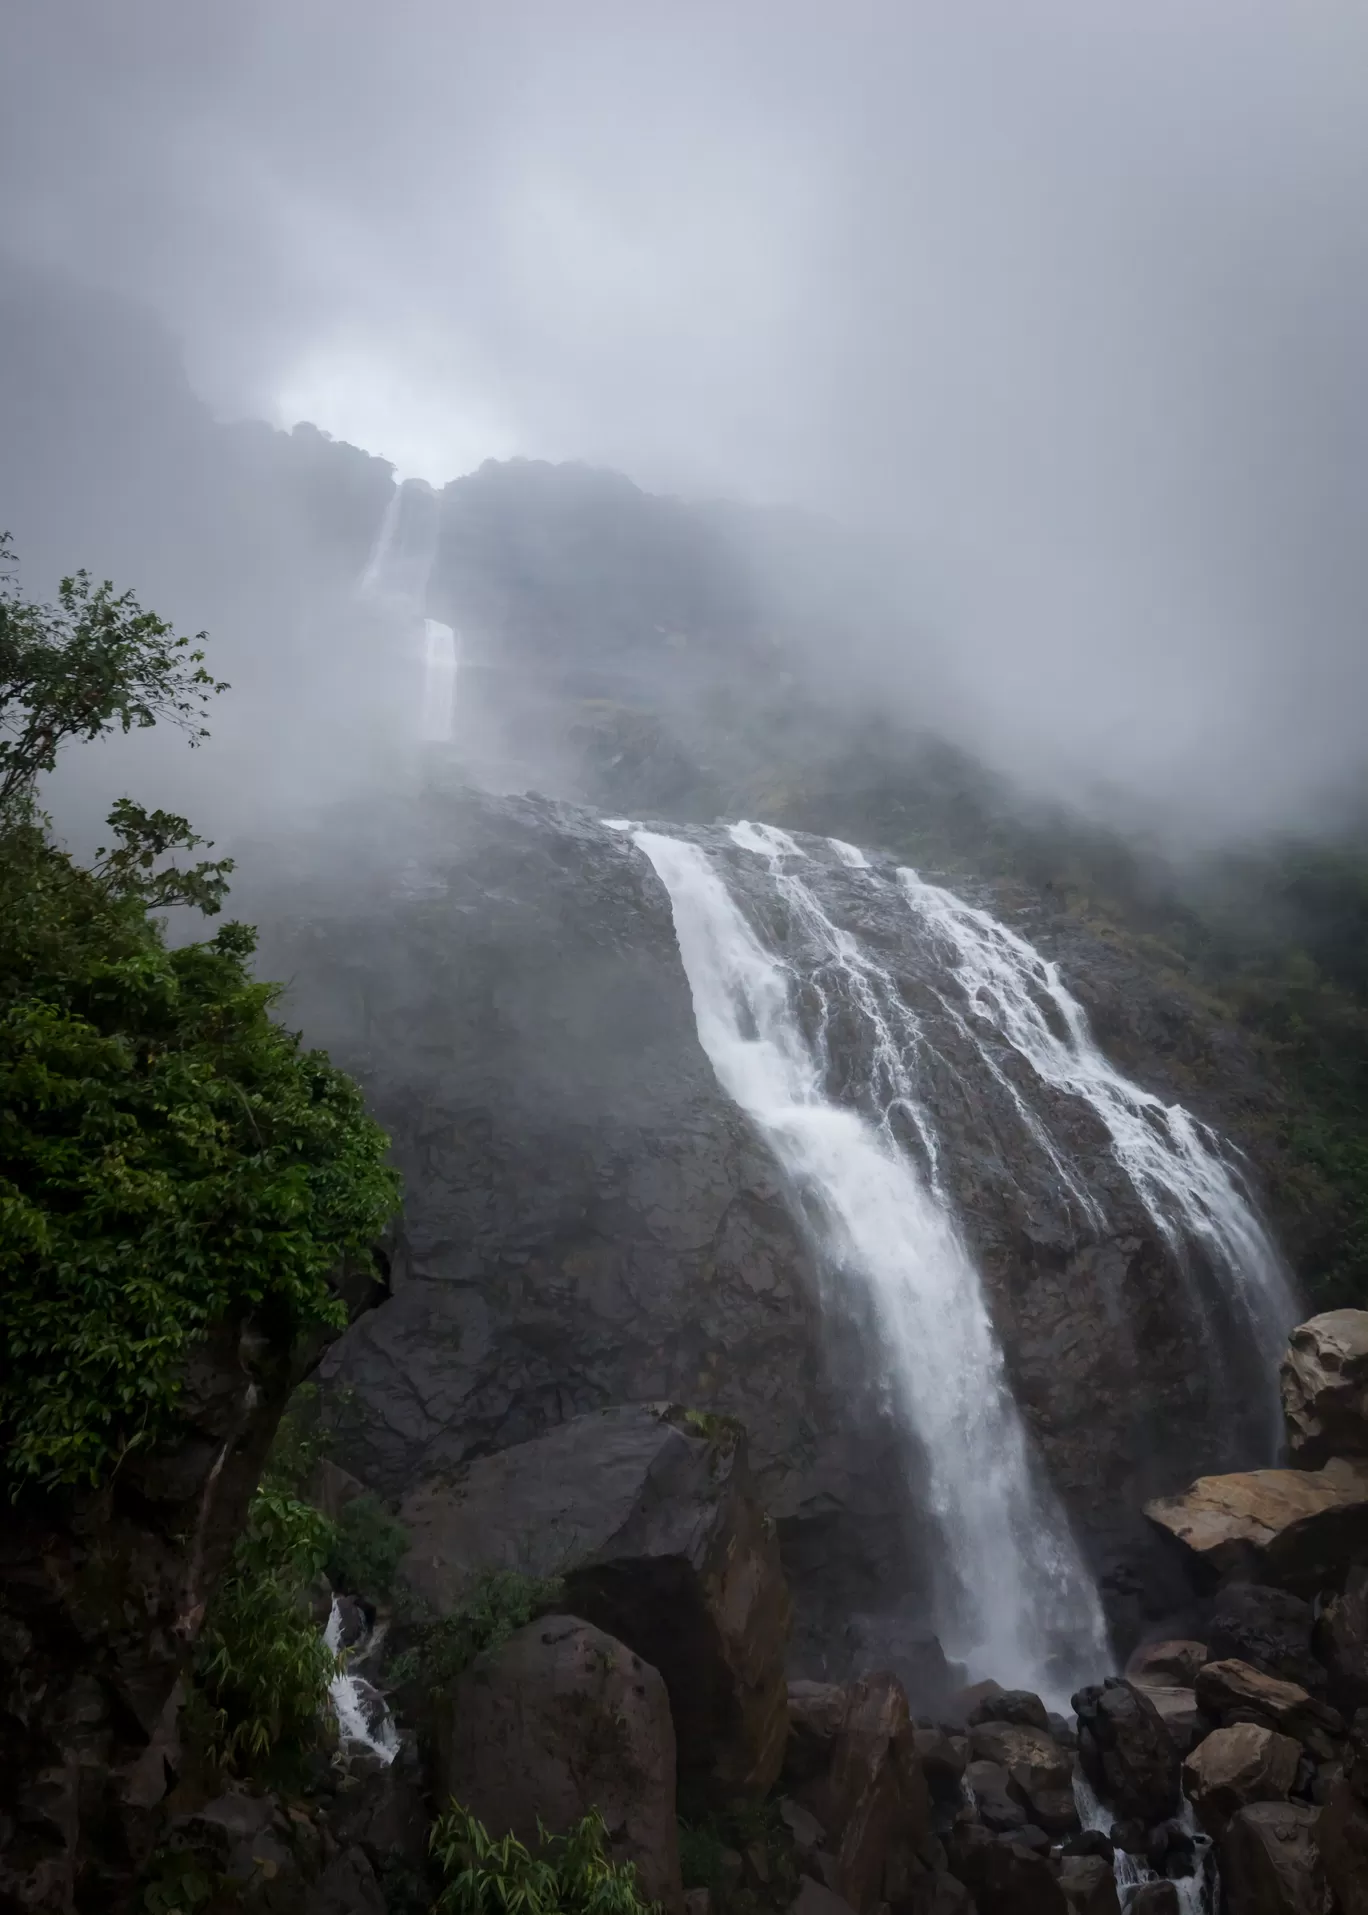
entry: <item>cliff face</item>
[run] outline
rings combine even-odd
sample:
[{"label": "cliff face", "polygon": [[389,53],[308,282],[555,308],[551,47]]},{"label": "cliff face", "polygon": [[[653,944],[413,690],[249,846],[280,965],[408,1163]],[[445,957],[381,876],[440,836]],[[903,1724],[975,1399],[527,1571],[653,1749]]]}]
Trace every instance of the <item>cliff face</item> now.
[{"label": "cliff face", "polygon": [[[345,867],[306,853],[285,894],[261,901],[267,969],[293,979],[288,1012],[365,1085],[407,1182],[406,1240],[392,1299],[329,1356],[325,1373],[346,1390],[347,1466],[393,1496],[444,1462],[504,1447],[582,1410],[617,1401],[675,1397],[744,1418],[763,1495],[778,1517],[808,1643],[839,1659],[829,1620],[928,1588],[919,1458],[882,1397],[859,1299],[824,1262],[803,1201],[718,1082],[702,1050],[665,890],[626,834],[571,806],[462,793],[348,828]],[[946,960],[887,895],[824,855],[820,896],[879,954],[930,1035],[924,1091],[958,1214],[976,1253],[1019,1402],[1105,1586],[1120,1633],[1133,1634],[1140,1612],[1182,1601],[1137,1513],[1144,1496],[1261,1451],[1258,1358],[1196,1245],[1175,1253],[1086,1103],[1042,1084],[1015,1058],[994,1072],[942,1001]],[[1144,1055],[1149,1088],[1190,1099],[1209,1068],[1220,1067],[1228,1115],[1258,1110],[1257,1079],[1231,1038],[1102,947],[1038,914],[1031,935],[1054,943],[1118,1052]],[[756,920],[774,930],[775,903],[760,866],[704,831]],[[838,1069],[858,1083],[869,1035],[847,1019]],[[1069,1164],[1095,1205],[1087,1215],[1060,1173]]]}]

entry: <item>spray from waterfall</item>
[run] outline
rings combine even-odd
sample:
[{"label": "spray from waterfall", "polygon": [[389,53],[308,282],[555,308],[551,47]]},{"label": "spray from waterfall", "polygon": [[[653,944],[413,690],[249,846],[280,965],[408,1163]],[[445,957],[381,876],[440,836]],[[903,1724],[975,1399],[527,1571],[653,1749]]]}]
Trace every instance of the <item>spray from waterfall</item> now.
[{"label": "spray from waterfall", "polygon": [[[641,829],[632,833],[668,891],[701,1042],[723,1086],[765,1137],[814,1217],[826,1261],[842,1283],[857,1287],[878,1325],[874,1349],[896,1409],[925,1452],[930,1501],[955,1586],[939,1622],[945,1646],[972,1667],[1059,1699],[1110,1663],[1101,1606],[1057,1501],[1034,1469],[972,1256],[934,1174],[934,1128],[915,1093],[914,1070],[920,1035],[891,978],[826,914],[808,885],[788,867],[805,856],[793,840],[765,827],[737,825],[731,839],[768,859],[776,894],[793,914],[807,954],[802,973],[761,941],[704,849]],[[872,1049],[866,1080],[843,1103],[830,1090],[837,1021],[854,1017],[867,1029]]]},{"label": "spray from waterfall", "polygon": [[453,739],[459,663],[459,642],[452,627],[426,615],[428,590],[437,550],[439,501],[420,480],[396,486],[388,502],[374,546],[357,589],[392,622],[404,656],[415,662],[421,677],[416,702],[416,733],[424,744],[449,744]]}]

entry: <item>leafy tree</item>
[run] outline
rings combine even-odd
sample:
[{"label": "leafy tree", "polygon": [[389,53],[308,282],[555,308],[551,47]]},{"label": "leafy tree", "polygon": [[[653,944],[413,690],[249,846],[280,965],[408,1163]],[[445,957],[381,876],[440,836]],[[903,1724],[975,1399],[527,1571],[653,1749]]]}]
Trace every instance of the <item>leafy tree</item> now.
[{"label": "leafy tree", "polygon": [[64,585],[61,615],[22,604],[9,584],[0,611],[0,1179],[0,1469],[12,1496],[28,1486],[102,1481],[130,1447],[158,1439],[173,1418],[184,1354],[217,1320],[252,1311],[283,1339],[344,1318],[328,1277],[342,1255],[369,1247],[398,1201],[384,1135],[366,1114],[355,1084],[272,1019],[279,988],[251,976],[252,930],[229,922],[211,940],[170,951],[151,909],[178,902],[216,911],[231,867],[225,861],[179,872],[159,864],[167,850],[199,844],[183,819],[123,802],[110,814],[116,842],[84,868],[55,843],[33,800],[35,783],[65,740],[168,718],[191,727],[216,684],[164,624],[109,587],[90,589],[80,576]]}]

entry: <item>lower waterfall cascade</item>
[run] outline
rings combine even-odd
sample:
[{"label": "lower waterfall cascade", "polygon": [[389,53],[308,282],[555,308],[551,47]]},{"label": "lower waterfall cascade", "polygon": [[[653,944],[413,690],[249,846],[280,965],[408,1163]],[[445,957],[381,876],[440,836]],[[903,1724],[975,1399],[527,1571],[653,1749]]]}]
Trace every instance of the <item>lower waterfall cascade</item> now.
[{"label": "lower waterfall cascade", "polygon": [[932,1031],[890,965],[854,927],[860,914],[828,903],[837,884],[897,908],[931,953],[939,1011],[971,1045],[1010,1110],[1045,1156],[1066,1204],[1095,1224],[1099,1211],[1083,1168],[1032,1105],[1030,1081],[1088,1109],[1180,1268],[1195,1248],[1242,1319],[1267,1371],[1296,1310],[1282,1260],[1217,1137],[1188,1112],[1129,1081],[1104,1057],[1056,966],[994,916],[907,870],[883,871],[843,841],[798,840],[777,828],[740,821],[722,831],[676,836],[615,819],[648,859],[668,894],[701,1044],[725,1093],[743,1110],[779,1161],[819,1250],[834,1304],[853,1304],[873,1325],[867,1348],[891,1410],[924,1455],[929,1506],[949,1571],[934,1621],[948,1652],[979,1672],[1065,1702],[1070,1691],[1112,1666],[1102,1606],[1062,1506],[1041,1471],[1011,1390],[981,1277],[949,1187],[926,1079],[939,1065]]}]

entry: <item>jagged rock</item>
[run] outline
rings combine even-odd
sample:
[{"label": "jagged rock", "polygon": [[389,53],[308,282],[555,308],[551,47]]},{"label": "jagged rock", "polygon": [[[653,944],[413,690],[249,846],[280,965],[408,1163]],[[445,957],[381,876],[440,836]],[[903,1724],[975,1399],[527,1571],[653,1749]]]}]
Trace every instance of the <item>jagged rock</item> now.
[{"label": "jagged rock", "polygon": [[1119,1915],[1120,1907],[1113,1867],[1110,1860],[1094,1855],[1078,1854],[1064,1857],[1060,1864],[1059,1883],[1070,1910],[1076,1915]]},{"label": "jagged rock", "polygon": [[940,1820],[953,1816],[962,1802],[962,1783],[969,1757],[967,1738],[951,1735],[941,1728],[917,1726],[912,1733],[912,1749],[926,1779],[934,1810]]},{"label": "jagged rock", "polygon": [[1198,1669],[1210,1658],[1206,1644],[1186,1639],[1172,1639],[1143,1644],[1133,1651],[1127,1663],[1125,1672],[1127,1679],[1149,1686],[1186,1688],[1192,1685]]},{"label": "jagged rock", "polygon": [[1324,1605],[1315,1628],[1315,1648],[1327,1674],[1329,1692],[1347,1712],[1368,1705],[1368,1567],[1350,1567],[1342,1593],[1332,1596]]},{"label": "jagged rock", "polygon": [[931,1631],[908,1622],[901,1613],[855,1615],[847,1623],[845,1637],[851,1675],[858,1677],[882,1670],[897,1676],[914,1708],[933,1713],[963,1679],[962,1665],[948,1663],[939,1640]]},{"label": "jagged rock", "polygon": [[1200,1738],[1205,1723],[1193,1688],[1159,1687],[1151,1682],[1136,1680],[1136,1686],[1144,1692],[1162,1719],[1180,1754],[1186,1754]]},{"label": "jagged rock", "polygon": [[1308,1596],[1337,1581],[1344,1565],[1368,1549],[1368,1459],[1333,1458],[1317,1471],[1270,1469],[1200,1478],[1180,1495],[1146,1502],[1145,1515],[1185,1547],[1196,1573],[1213,1581],[1243,1580],[1283,1587]]},{"label": "jagged rock", "polygon": [[1068,1915],[1069,1906],[1059,1881],[1047,1857],[1007,1839],[998,1839],[972,1823],[957,1829],[950,1856],[952,1869],[971,1893],[978,1915]]},{"label": "jagged rock", "polygon": [[505,1568],[565,1579],[565,1606],[627,1644],[661,1673],[670,1696],[683,1779],[710,1780],[719,1793],[763,1793],[779,1775],[789,1727],[783,1659],[791,1612],[775,1530],[753,1496],[740,1425],[666,1405],[633,1405],[572,1418],[538,1439],[472,1462],[413,1491],[399,1511],[412,1543],[400,1571],[410,1586],[440,1613],[451,1613],[484,1569]]},{"label": "jagged rock", "polygon": [[1179,1915],[1181,1904],[1177,1887],[1173,1882],[1165,1880],[1143,1882],[1134,1890],[1127,1903],[1127,1915]]},{"label": "jagged rock", "polygon": [[1219,1836],[1232,1815],[1251,1802],[1286,1799],[1296,1781],[1302,1746],[1292,1738],[1249,1722],[1214,1730],[1187,1757],[1183,1766],[1184,1789],[1204,1830],[1214,1838]]},{"label": "jagged rock", "polygon": [[360,1497],[369,1494],[364,1484],[355,1476],[341,1467],[329,1457],[321,1457],[315,1464],[310,1474],[305,1493],[307,1500],[331,1521],[336,1521],[346,1507]]},{"label": "jagged rock", "polygon": [[1110,1867],[1114,1858],[1115,1846],[1110,1836],[1097,1829],[1081,1829],[1066,1838],[1061,1845],[1061,1853],[1064,1857],[1075,1856],[1092,1856],[1106,1861]]},{"label": "jagged rock", "polygon": [[1325,1671],[1312,1654],[1313,1614],[1311,1604],[1287,1590],[1257,1584],[1235,1583],[1223,1589],[1216,1600],[1208,1627],[1209,1661],[1239,1659],[1270,1675],[1298,1684],[1315,1695],[1325,1687]]},{"label": "jagged rock", "polygon": [[829,1767],[837,1736],[845,1719],[849,1699],[847,1689],[838,1685],[801,1679],[790,1682],[787,1687],[787,1737],[782,1772],[790,1785],[797,1786],[824,1775]]},{"label": "jagged rock", "polygon": [[1293,1329],[1281,1368],[1281,1392],[1291,1458],[1300,1468],[1315,1469],[1333,1457],[1368,1457],[1368,1311],[1341,1309],[1319,1315]]},{"label": "jagged rock", "polygon": [[563,1833],[596,1807],[608,1826],[614,1859],[635,1862],[645,1895],[677,1910],[682,1904],[675,1805],[675,1745],[668,1698],[661,1675],[627,1647],[578,1617],[552,1616],[525,1626],[500,1646],[477,1658],[450,1696],[440,1745],[438,1798],[456,1798],[497,1835],[510,1831],[526,1843],[536,1841],[539,1820],[553,1833]]},{"label": "jagged rock", "polygon": [[1055,1711],[1049,1711],[1047,1718],[1049,1731],[1060,1746],[1072,1750],[1077,1750],[1077,1735],[1073,1720]]},{"label": "jagged rock", "polygon": [[791,1836],[795,1853],[803,1861],[825,1846],[827,1837],[825,1829],[818,1819],[806,1806],[786,1795],[778,1800],[778,1811]]},{"label": "jagged rock", "polygon": [[387,1903],[380,1883],[369,1859],[358,1849],[347,1849],[327,1863],[317,1880],[306,1889],[301,1904],[289,1904],[300,1909],[300,1915],[387,1915]]},{"label": "jagged rock", "polygon": [[968,1714],[968,1725],[971,1729],[981,1723],[997,1722],[1037,1729],[1048,1734],[1050,1730],[1049,1714],[1039,1696],[1024,1690],[998,1691],[983,1697]]},{"label": "jagged rock", "polygon": [[1224,1915],[1328,1915],[1328,1900],[1316,1838],[1319,1810],[1298,1802],[1267,1802],[1248,1805],[1233,1816],[1219,1845]]},{"label": "jagged rock", "polygon": [[978,1760],[1001,1766],[1007,1772],[1010,1792],[1027,1808],[1031,1820],[1054,1835],[1069,1834],[1078,1827],[1078,1816],[1072,1788],[1073,1759],[1051,1736],[1037,1728],[1010,1721],[989,1721],[971,1728],[969,1738],[971,1751]]},{"label": "jagged rock", "polygon": [[814,1800],[815,1811],[836,1844],[838,1890],[861,1915],[880,1901],[885,1870],[896,1843],[914,1850],[930,1833],[930,1799],[921,1770],[913,1756],[907,1700],[899,1682],[890,1675],[875,1675],[854,1684],[828,1772]]},{"label": "jagged rock", "polygon": [[965,1773],[965,1781],[972,1793],[978,1817],[987,1829],[995,1833],[1011,1832],[1024,1827],[1028,1819],[1026,1809],[1010,1789],[1010,1778],[1004,1765],[985,1760],[970,1761]]},{"label": "jagged rock", "polygon": [[1334,1756],[1345,1734],[1345,1723],[1335,1710],[1309,1696],[1300,1686],[1267,1675],[1236,1659],[1207,1664],[1197,1677],[1197,1698],[1204,1711],[1221,1723],[1248,1722],[1265,1725],[1295,1739],[1322,1760]]},{"label": "jagged rock", "polygon": [[1078,1721],[1079,1761],[1094,1791],[1123,1818],[1134,1817],[1147,1825],[1173,1815],[1179,1806],[1180,1755],[1162,1719],[1144,1690],[1121,1678],[1108,1678],[1103,1684],[1084,1688],[1072,1698]]}]

